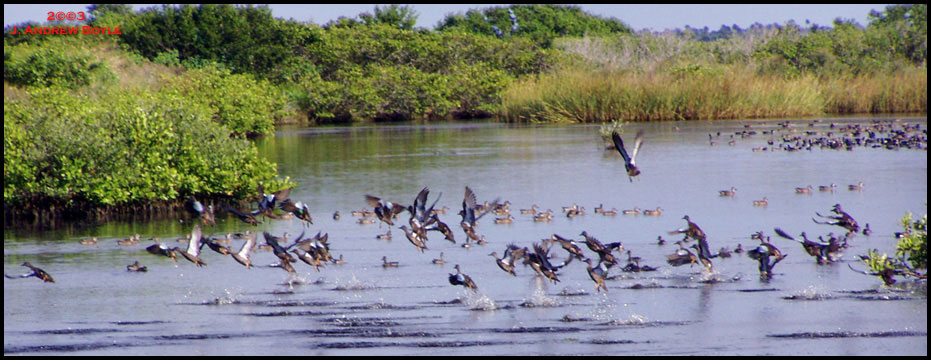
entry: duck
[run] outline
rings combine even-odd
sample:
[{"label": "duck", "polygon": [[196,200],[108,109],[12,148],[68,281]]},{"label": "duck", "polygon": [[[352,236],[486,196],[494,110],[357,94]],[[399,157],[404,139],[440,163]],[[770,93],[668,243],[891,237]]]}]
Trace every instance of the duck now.
[{"label": "duck", "polygon": [[382,261],[383,259],[383,264],[381,265],[385,268],[392,267],[397,267],[399,266],[399,262],[396,261],[392,262],[387,261],[387,257],[385,256],[383,256]]},{"label": "duck", "polygon": [[461,285],[472,290],[473,292],[477,292],[477,286],[469,276],[461,272],[459,264],[455,265],[456,274],[449,274],[449,279],[450,284],[455,285]]},{"label": "duck", "polygon": [[440,265],[445,264],[444,255],[444,254],[442,251],[440,254],[440,257],[436,259],[433,259],[432,262],[434,264],[438,264]]},{"label": "duck", "polygon": [[456,242],[453,232],[446,223],[442,222],[438,217],[438,215],[434,213],[431,217],[433,221],[433,226],[427,228],[428,231],[436,231],[441,232],[446,240],[452,242],[454,245]]},{"label": "duck", "polygon": [[279,259],[281,263],[281,267],[286,270],[290,273],[294,273],[294,269],[289,264],[298,261],[286,251],[278,242],[279,238],[274,236],[267,232],[263,232],[267,245],[271,246],[273,252]]},{"label": "duck", "polygon": [[340,254],[339,258],[337,259],[332,259],[332,262],[337,265],[342,265],[346,264],[346,261],[344,259],[343,254]]},{"label": "duck", "polygon": [[538,206],[535,204],[533,204],[530,209],[520,209],[520,213],[523,214],[536,214],[537,212]]},{"label": "duck", "polygon": [[685,234],[685,238],[684,241],[688,241],[689,238],[697,240],[702,241],[706,239],[706,235],[700,228],[698,225],[691,221],[689,215],[684,215],[682,219],[687,221],[687,227],[668,232],[670,235],[681,234]]},{"label": "duck", "polygon": [[248,269],[251,269],[253,265],[252,265],[250,257],[252,251],[256,244],[257,233],[249,233],[246,237],[246,241],[243,245],[238,252],[231,252],[230,254],[233,259],[244,266]]},{"label": "duck", "polygon": [[753,203],[754,206],[761,206],[766,207],[768,204],[768,198],[764,196],[765,197],[761,200],[754,200]]},{"label": "duck", "polygon": [[549,240],[552,241],[559,242],[562,247],[568,252],[570,256],[574,256],[580,260],[585,257],[581,249],[578,245],[574,240],[568,239],[562,237],[557,234],[553,234]]},{"label": "duck", "polygon": [[333,220],[338,221],[340,218],[340,214],[338,210],[333,213],[332,218]]},{"label": "duck", "polygon": [[824,192],[833,192],[836,187],[836,184],[834,183],[829,184],[831,185],[820,185],[819,187],[819,191]]},{"label": "duck", "polygon": [[199,267],[206,265],[208,264],[199,258],[200,250],[203,245],[202,238],[202,231],[199,225],[195,224],[191,234],[191,239],[188,243],[188,247],[185,251],[177,247],[173,248],[174,252],[179,253],[184,257]]},{"label": "duck", "polygon": [[535,215],[534,216],[533,220],[536,222],[550,222],[552,219],[552,210],[548,209],[546,212],[542,212]]},{"label": "duck", "polygon": [[380,234],[376,235],[376,239],[385,240],[391,240],[392,238],[392,236],[390,228],[389,228],[386,234]]},{"label": "duck", "polygon": [[661,245],[666,245],[667,241],[665,239],[664,240],[660,234],[657,239],[657,245],[663,246]]},{"label": "duck", "polygon": [[433,209],[430,213],[430,215],[437,215],[441,214],[445,215],[447,212],[449,208],[448,206],[443,206],[442,208],[438,209]]},{"label": "duck", "polygon": [[45,271],[39,268],[34,266],[28,262],[24,262],[20,265],[29,268],[31,272],[22,275],[16,276],[12,276],[5,274],[3,275],[7,278],[13,279],[31,277],[35,277],[40,279],[47,283],[55,283],[54,279]]},{"label": "duck", "polygon": [[91,239],[83,239],[79,240],[79,243],[82,245],[97,245],[98,241],[98,236],[97,238],[96,236]]},{"label": "duck", "polygon": [[679,245],[679,249],[674,253],[666,256],[667,260],[667,263],[673,266],[679,266],[687,264],[690,264],[690,266],[700,261],[693,253],[684,247],[682,241],[677,241],[676,244]]},{"label": "duck", "polygon": [[795,188],[795,193],[800,194],[811,194],[812,186],[813,185],[807,185],[807,187],[801,188],[803,187],[799,187]]},{"label": "duck", "polygon": [[858,184],[852,185],[848,185],[848,189],[851,191],[862,191],[864,186],[865,185],[861,182],[863,181],[858,181]]},{"label": "duck", "polygon": [[210,249],[222,255],[229,255],[231,252],[229,247],[218,244],[215,239],[209,237],[205,237],[203,241]]},{"label": "duck", "polygon": [[652,216],[659,216],[661,215],[663,210],[661,207],[658,207],[654,210],[646,209],[642,211],[643,215]]},{"label": "duck", "polygon": [[729,190],[723,190],[719,191],[719,196],[726,197],[734,197],[737,189],[736,188],[732,186]]},{"label": "duck", "polygon": [[357,217],[363,217],[366,212],[367,212],[367,208],[363,208],[362,210],[353,210],[351,211],[351,215]]},{"label": "duck", "polygon": [[129,237],[128,239],[117,240],[117,244],[121,246],[130,246],[134,245],[138,243],[141,236],[138,234]]},{"label": "duck", "polygon": [[644,132],[641,128],[635,136],[634,145],[631,154],[628,154],[624,146],[623,141],[618,132],[612,132],[612,139],[615,145],[615,148],[619,153],[625,163],[625,169],[630,181],[632,182],[633,177],[638,176],[641,172],[635,163],[636,157],[642,145]]},{"label": "duck", "polygon": [[193,210],[199,216],[202,221],[204,225],[216,225],[214,212],[213,205],[206,207],[192,196],[191,195],[188,199],[190,205],[189,209]]},{"label": "duck", "polygon": [[145,266],[141,266],[137,260],[133,264],[127,265],[127,271],[134,272],[147,272],[147,267]]},{"label": "duck", "polygon": [[361,225],[364,224],[372,224],[376,223],[377,220],[369,218],[361,218],[357,220],[357,223]]},{"label": "duck", "polygon": [[638,268],[640,265],[641,257],[632,257],[632,253],[630,249],[626,251],[627,255],[627,262],[629,263],[633,263],[637,264]]},{"label": "duck", "polygon": [[570,209],[570,210],[566,212],[568,218],[572,218],[576,216],[583,215],[585,214],[585,208],[583,207],[579,207],[575,209]]},{"label": "duck", "polygon": [[624,210],[621,212],[625,215],[639,215],[640,213],[640,208],[635,206],[633,209]]},{"label": "duck", "polygon": [[[307,264],[314,267],[315,271],[319,272],[319,267],[326,265],[321,260],[321,259],[306,251],[302,252],[301,249],[291,249],[290,251],[296,255],[298,259]],[[286,263],[286,261],[282,260],[282,264]]]},{"label": "duck", "polygon": [[223,204],[224,210],[228,212],[233,214],[242,221],[253,226],[257,226],[258,220],[254,216],[254,214],[246,214],[241,211],[226,204]]},{"label": "duck", "polygon": [[604,210],[603,204],[599,204],[598,207],[594,208],[594,212],[595,214],[602,213]]},{"label": "duck", "polygon": [[602,288],[607,294],[608,290],[605,283],[606,271],[601,262],[599,265],[593,268],[592,265],[592,261],[590,258],[586,258],[583,260],[587,265],[587,271],[590,277],[595,284],[595,291],[600,292]]},{"label": "duck", "polygon": [[506,217],[502,218],[497,218],[493,221],[497,224],[511,224],[513,221],[513,216],[509,214]]},{"label": "duck", "polygon": [[726,247],[722,247],[719,251],[718,253],[718,257],[723,258],[730,258],[732,255],[730,250]]},{"label": "duck", "polygon": [[616,264],[617,262],[616,258],[611,254],[612,248],[608,247],[603,244],[596,238],[588,234],[587,231],[583,231],[579,234],[585,239],[586,246],[591,250],[599,255],[600,261],[606,261],[610,264],[609,266]]},{"label": "duck", "polygon": [[870,236],[872,232],[868,223],[865,226],[865,227],[862,232],[864,234],[862,235]]},{"label": "duck", "polygon": [[146,248],[146,251],[150,253],[155,255],[159,255],[169,257],[177,263],[177,258],[176,254],[173,249],[169,247],[165,244],[161,243],[158,237],[150,239],[156,243]]},{"label": "duck", "polygon": [[[292,214],[297,217],[301,220],[303,226],[308,226],[308,223],[313,224],[311,215],[310,214],[307,205],[300,201],[295,202],[290,199],[286,199],[279,204],[279,206],[281,209]],[[338,214],[334,214],[334,219],[338,218]]]},{"label": "duck", "polygon": [[603,210],[602,213],[603,216],[616,216],[618,212],[619,211],[615,208],[612,208],[612,210]]},{"label": "duck", "polygon": [[739,245],[735,248],[734,253],[735,253],[739,254],[744,252],[744,249],[742,248],[742,244],[737,244]]},{"label": "duck", "polygon": [[404,231],[407,238],[410,242],[412,244],[416,247],[423,253],[427,248],[422,238],[416,233],[411,231],[406,225],[403,225],[399,228]]},{"label": "duck", "polygon": [[515,274],[513,263],[508,263],[505,258],[498,258],[497,253],[493,251],[489,256],[493,257],[500,269],[516,277],[516,272]]},{"label": "duck", "polygon": [[381,198],[366,194],[365,199],[368,204],[373,207],[377,218],[388,225],[393,227],[393,218],[403,211],[407,210],[407,208],[400,204],[395,202],[386,201],[382,201]]}]

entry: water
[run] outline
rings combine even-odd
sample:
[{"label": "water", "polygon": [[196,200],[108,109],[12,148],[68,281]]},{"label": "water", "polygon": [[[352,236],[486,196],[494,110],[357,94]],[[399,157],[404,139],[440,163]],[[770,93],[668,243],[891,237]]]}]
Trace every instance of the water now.
[{"label": "water", "polygon": [[[299,262],[297,277],[267,266],[278,261],[271,252],[255,251],[251,270],[205,248],[203,268],[146,253],[150,241],[124,248],[114,242],[135,233],[165,239],[171,245],[193,225],[175,220],[67,228],[44,232],[4,229],[4,273],[21,275],[26,260],[48,271],[57,282],[49,285],[33,278],[4,281],[4,354],[155,355],[544,355],[707,355],[927,355],[927,289],[904,279],[889,289],[877,278],[853,272],[847,266],[866,269],[855,257],[872,248],[893,254],[901,217],[909,211],[919,216],[927,212],[927,151],[874,149],[753,152],[751,148],[764,145],[768,136],[757,135],[727,146],[727,135],[751,123],[753,131],[776,128],[777,121],[731,121],[727,122],[675,122],[631,125],[625,137],[644,127],[647,138],[637,161],[644,173],[630,182],[615,151],[602,151],[596,126],[521,126],[467,123],[280,130],[275,138],[259,140],[260,152],[279,164],[280,173],[301,184],[290,197],[309,203],[314,223],[306,232],[328,232],[333,255],[344,255],[347,265],[329,265],[318,272]],[[349,211],[365,208],[364,193],[409,204],[423,186],[430,186],[430,203],[442,192],[438,206],[451,208],[442,218],[453,228],[460,245],[465,237],[458,225],[464,186],[471,186],[481,203],[498,197],[510,201],[514,224],[494,225],[490,215],[480,220],[478,232],[487,236],[488,244],[465,249],[431,232],[427,252],[421,253],[394,227],[392,240],[376,240],[387,225],[359,225]],[[526,247],[554,233],[578,240],[583,229],[605,243],[618,241],[658,272],[622,273],[626,257],[610,272],[609,293],[596,293],[582,262],[576,261],[561,270],[559,284],[540,280],[529,267],[516,266],[517,278],[500,271],[488,253],[502,253],[509,242]],[[666,232],[684,226],[686,214],[706,232],[712,249],[756,246],[750,235],[763,230],[788,257],[776,266],[772,281],[760,281],[756,262],[743,255],[714,260],[714,275],[697,266],[670,267],[664,260],[677,246]],[[811,236],[843,233],[841,228],[812,223],[815,212],[826,214],[835,203],[873,230],[872,236],[856,235],[840,263],[820,266],[794,242],[776,238],[772,228],[779,227],[794,235],[805,231]],[[295,236],[303,231],[299,220],[270,220],[255,229]],[[606,209],[663,208],[662,217],[593,214],[601,203]],[[479,285],[477,293],[447,283],[455,263]],[[551,223],[536,223],[516,210],[535,204],[556,213]],[[236,219],[218,216],[218,227],[204,230],[217,236],[250,228]],[[568,219],[560,210],[575,203],[586,208],[586,215]],[[831,123],[867,123],[872,119],[844,118],[817,123],[818,130]],[[136,260],[149,267],[147,273],[128,273],[124,267]],[[723,132],[719,146],[709,146],[707,133]],[[97,246],[78,245],[78,239],[100,236]],[[812,195],[795,195],[794,187],[815,186]],[[735,198],[720,198],[717,191],[737,187]],[[382,256],[401,263],[399,268],[382,268]],[[818,192],[817,185],[838,184],[834,193]],[[847,184],[865,183],[864,191],[847,191]],[[551,251],[561,263],[567,254],[558,247]],[[927,127],[926,117],[903,119]],[[766,196],[770,203],[766,208],[751,205]],[[808,120],[796,120],[797,130],[807,130]],[[666,246],[655,245],[659,235],[671,242]],[[445,265],[430,263],[443,252]],[[330,217],[337,209],[342,217],[337,221]]]}]

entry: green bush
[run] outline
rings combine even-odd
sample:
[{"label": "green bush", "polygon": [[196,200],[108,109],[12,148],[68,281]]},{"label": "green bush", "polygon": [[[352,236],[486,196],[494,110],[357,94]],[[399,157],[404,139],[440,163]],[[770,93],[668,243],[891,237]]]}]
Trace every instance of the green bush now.
[{"label": "green bush", "polygon": [[20,102],[6,100],[4,108],[4,203],[20,204],[36,195],[63,200],[72,205],[112,205],[183,198],[188,195],[243,197],[253,194],[259,182],[274,178],[276,174],[276,165],[258,157],[256,148],[248,140],[230,139],[230,131],[211,120],[212,111],[205,104],[167,92],[146,92],[132,93],[115,90],[101,95],[95,100],[54,88],[37,88],[28,90],[29,100]]},{"label": "green bush", "polygon": [[108,71],[105,65],[92,62],[89,57],[80,55],[68,55],[61,51],[51,48],[41,48],[22,58],[18,58],[12,54],[5,53],[4,70],[4,80],[14,85],[21,86],[61,86],[73,89],[85,86],[91,83],[92,73]]}]

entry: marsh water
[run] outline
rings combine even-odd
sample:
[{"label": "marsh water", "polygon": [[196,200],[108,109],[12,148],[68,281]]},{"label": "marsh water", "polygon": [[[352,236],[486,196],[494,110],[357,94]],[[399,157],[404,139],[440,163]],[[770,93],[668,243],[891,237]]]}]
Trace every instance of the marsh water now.
[{"label": "marsh water", "polygon": [[[51,273],[56,283],[44,283],[35,278],[4,279],[4,355],[605,355],[927,355],[927,286],[903,278],[886,288],[878,277],[857,273],[848,268],[866,269],[856,257],[874,248],[893,254],[904,213],[927,214],[927,150],[858,147],[847,150],[751,151],[765,144],[770,135],[737,136],[731,146],[729,135],[749,125],[756,131],[777,129],[777,134],[809,130],[828,131],[829,124],[869,123],[882,118],[826,118],[809,127],[814,119],[794,119],[787,130],[772,121],[672,122],[627,125],[624,135],[629,144],[637,128],[645,130],[645,141],[637,160],[643,174],[630,181],[616,151],[605,150],[596,126],[544,126],[485,123],[417,124],[287,129],[257,142],[261,153],[279,165],[280,174],[298,182],[290,197],[309,204],[314,224],[304,229],[299,220],[266,220],[254,228],[224,214],[204,232],[216,236],[252,229],[277,235],[328,232],[331,253],[347,262],[317,270],[297,262],[297,276],[267,265],[278,262],[271,252],[255,251],[252,270],[204,247],[204,267],[146,253],[149,238],[160,237],[170,243],[192,230],[194,218],[70,227],[40,232],[7,228],[4,232],[4,273],[22,274],[25,260]],[[510,242],[524,247],[556,234],[579,241],[583,229],[605,243],[617,241],[657,272],[621,272],[627,255],[616,254],[621,263],[609,271],[608,292],[596,292],[583,262],[575,261],[560,270],[558,284],[540,279],[530,267],[517,265],[515,278],[499,269],[489,253],[502,253]],[[392,240],[375,239],[390,228],[385,224],[359,224],[349,212],[367,207],[365,193],[408,205],[425,185],[430,188],[430,202],[442,193],[436,208],[450,208],[441,218],[455,230],[457,245],[432,232],[423,254],[410,244],[397,226],[408,222],[406,212],[391,230]],[[762,230],[788,257],[776,266],[771,281],[760,280],[757,263],[743,254],[714,259],[713,274],[698,266],[671,267],[664,260],[681,237],[666,233],[686,225],[683,214],[703,228],[712,249],[759,246],[749,235]],[[812,238],[845,232],[840,227],[814,224],[811,217],[828,213],[835,203],[873,230],[871,236],[855,235],[840,262],[819,266],[797,243],[775,237],[774,226],[794,235],[805,231]],[[495,224],[492,215],[481,218],[478,229],[488,243],[464,248],[459,215],[465,185],[474,189],[480,203],[500,198],[510,202],[513,224]],[[477,283],[478,292],[451,285],[447,279],[456,264]],[[661,216],[595,214],[600,203],[607,209],[663,209]],[[555,212],[551,223],[537,222],[518,211],[533,205]],[[138,232],[144,241],[137,246],[120,246],[115,242]],[[561,208],[575,204],[585,208],[585,215],[567,218]],[[147,273],[130,273],[124,268],[136,260],[149,268]],[[98,235],[99,244],[86,247],[77,241]],[[557,264],[567,256],[558,246],[551,251]],[[795,194],[795,187],[815,186],[811,195]],[[401,264],[396,268],[382,268],[382,256]],[[718,191],[736,187],[735,197],[720,197]],[[926,126],[926,116],[901,120]],[[819,192],[817,187],[837,183],[834,192]],[[846,186],[863,181],[862,191],[849,191]],[[718,146],[710,146],[708,135],[719,133]],[[442,252],[446,264],[432,263]],[[752,205],[766,196],[767,207]],[[658,235],[670,242],[657,246]]]}]

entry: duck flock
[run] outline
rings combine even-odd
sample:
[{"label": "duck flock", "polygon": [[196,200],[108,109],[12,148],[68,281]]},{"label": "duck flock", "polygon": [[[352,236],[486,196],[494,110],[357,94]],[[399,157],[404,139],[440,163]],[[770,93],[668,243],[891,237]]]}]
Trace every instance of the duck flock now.
[{"label": "duck flock", "polygon": [[[496,224],[506,224],[514,221],[509,201],[498,198],[479,204],[475,192],[466,185],[461,205],[459,228],[455,230],[440,218],[449,208],[436,208],[440,195],[428,207],[429,187],[424,187],[408,205],[367,194],[363,198],[367,207],[351,213],[360,224],[383,223],[388,226],[387,233],[377,235],[378,239],[390,239],[394,227],[402,231],[414,250],[422,253],[429,248],[432,232],[434,241],[439,237],[465,248],[486,245],[486,238],[479,231],[479,220],[491,213]],[[655,271],[656,267],[646,265],[620,242],[605,243],[583,230],[576,238],[554,234],[525,248],[512,244],[488,254],[502,271],[514,277],[521,264],[542,278],[558,283],[560,274],[574,259],[583,263],[596,291],[608,291],[605,281],[612,271],[635,272]],[[195,224],[190,234],[176,240],[187,243],[186,247],[170,246],[158,238],[150,238],[154,243],[145,249],[153,255],[169,257],[177,263],[180,257],[199,267],[206,266],[203,249],[205,245],[220,256],[233,259],[209,261],[233,261],[252,269],[255,250],[270,250],[278,262],[272,265],[293,274],[298,260],[318,271],[330,264],[345,264],[345,259],[331,255],[328,234],[321,232],[305,237],[306,230],[292,241],[287,233],[280,237],[264,231],[261,245],[257,233],[249,230],[219,238],[205,236],[200,224]],[[760,244],[745,251],[741,244],[733,251],[726,248],[713,252],[706,235],[686,214],[684,227],[667,232],[682,239],[672,242],[678,247],[664,259],[670,266],[699,265],[712,274],[715,262],[744,252],[758,262],[761,280],[771,278],[775,266],[787,256],[761,231],[750,235]],[[919,147],[928,140],[908,134],[918,128],[905,124],[902,130],[896,131],[893,123],[876,122],[872,127],[846,126],[837,131],[853,135],[839,140],[830,132],[821,137],[795,138],[784,137],[778,148],[790,151],[808,148],[817,144],[823,147],[848,148],[853,145],[895,147]],[[805,233],[794,236],[779,228],[773,229],[778,237],[799,243],[819,266],[837,262],[853,237],[861,231],[860,224],[837,203],[831,210],[832,215],[815,214],[814,223],[844,228],[842,236],[831,233],[813,240]],[[248,225],[256,226],[260,219],[299,219],[304,226],[312,225],[313,221],[306,203],[289,198],[291,188],[268,194],[261,188],[256,210],[241,210],[222,203],[220,208]],[[635,161],[643,142],[643,130],[636,135],[632,149],[628,152],[619,133],[612,133],[614,147],[624,161],[627,175],[632,179],[641,173]],[[206,206],[190,196],[188,207],[204,226],[216,226],[214,205]],[[456,264],[448,277],[449,283],[478,291],[478,285]],[[550,222],[555,214],[552,210],[542,211],[535,205],[519,211],[521,216],[528,215],[536,222]],[[51,275],[25,261],[30,272],[20,275],[5,275],[8,279],[34,277],[53,283]],[[860,272],[881,277],[888,284],[895,282],[893,275],[920,276],[912,269],[904,268],[881,273]],[[662,216],[662,207],[622,210],[621,214]],[[561,209],[568,218],[585,215],[585,207],[574,204]],[[617,216],[617,208],[606,209],[600,203],[593,213],[605,216]],[[116,242],[123,247],[141,243],[140,234]],[[148,269],[137,262],[126,267],[127,271],[144,272]],[[814,187],[810,185],[794,189],[798,194],[810,194]],[[721,197],[733,197],[737,188],[719,191]],[[862,191],[864,183],[848,185],[849,191]],[[382,260],[385,268],[399,266],[384,256]],[[890,129],[894,136],[877,138],[875,134]],[[836,184],[818,186],[819,191],[834,191]],[[84,245],[97,245],[97,237],[79,241]],[[767,198],[753,201],[753,206],[767,206]],[[231,246],[234,239],[244,240],[237,250]],[[445,262],[442,252],[440,258],[431,260],[437,265]],[[871,231],[867,223],[861,233],[868,236]],[[668,241],[659,236],[656,245],[665,245]],[[554,252],[566,251],[565,256],[554,256]],[[744,130],[743,136],[752,136],[752,131]],[[334,221],[341,217],[338,211],[333,214]],[[407,224],[395,225],[406,217]],[[619,265],[626,256],[626,266]],[[708,134],[714,146],[713,135]]]}]

